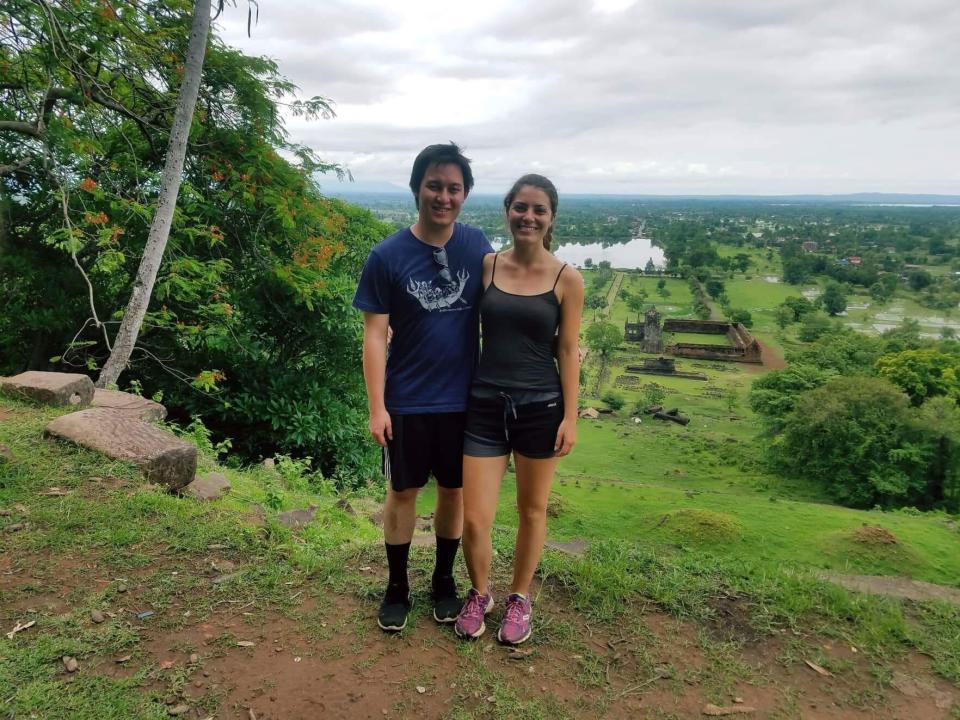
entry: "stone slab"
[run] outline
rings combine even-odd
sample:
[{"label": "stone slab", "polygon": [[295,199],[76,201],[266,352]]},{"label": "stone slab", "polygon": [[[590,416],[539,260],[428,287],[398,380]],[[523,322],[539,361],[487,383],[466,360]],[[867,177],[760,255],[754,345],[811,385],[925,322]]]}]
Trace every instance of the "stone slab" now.
[{"label": "stone slab", "polygon": [[28,371],[15,376],[0,379],[0,391],[7,395],[49,406],[75,406],[80,407],[89,405],[93,398],[95,389],[92,380],[84,374]]},{"label": "stone slab", "polygon": [[194,480],[182,489],[182,494],[196,499],[202,501],[208,501],[218,499],[230,491],[231,487],[229,480],[221,473],[214,472],[201,476],[196,476]]},{"label": "stone slab", "polygon": [[62,416],[49,423],[46,429],[48,435],[67,440],[98,451],[112,458],[133,462],[141,468],[149,481],[176,491],[194,480],[197,462],[197,450],[195,446],[178,438],[168,431],[140,420],[132,420],[129,415],[106,408],[92,408]]},{"label": "stone slab", "polygon": [[96,388],[92,401],[92,407],[106,408],[128,414],[132,417],[141,419],[150,422],[159,422],[165,419],[167,411],[163,405],[143,397],[129,393]]}]

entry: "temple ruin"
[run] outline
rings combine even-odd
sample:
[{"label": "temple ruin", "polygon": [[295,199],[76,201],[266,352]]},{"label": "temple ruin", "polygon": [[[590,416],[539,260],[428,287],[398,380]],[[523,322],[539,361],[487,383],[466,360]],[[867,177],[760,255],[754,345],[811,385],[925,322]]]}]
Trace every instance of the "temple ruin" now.
[{"label": "temple ruin", "polygon": [[[661,329],[659,312],[653,308],[646,312],[643,323],[626,321],[624,325],[624,341],[629,342],[639,342],[641,351],[646,353],[659,354],[664,352],[677,357],[762,364],[761,346],[743,324],[726,321],[690,319],[666,319]],[[679,342],[663,347],[663,332],[720,335],[725,335],[730,342],[729,346],[701,343]]]},{"label": "temple ruin", "polygon": [[663,345],[662,332],[660,324],[660,313],[653,307],[645,313],[644,323],[625,321],[624,332],[624,339],[628,342],[639,342],[641,346],[641,351],[653,354],[663,353]]},{"label": "temple ruin", "polygon": [[760,345],[743,324],[724,321],[676,319],[669,319],[664,322],[663,330],[667,332],[725,335],[731,344],[727,346],[682,342],[671,344],[666,348],[666,352],[677,357],[718,360],[761,364],[762,360]]}]

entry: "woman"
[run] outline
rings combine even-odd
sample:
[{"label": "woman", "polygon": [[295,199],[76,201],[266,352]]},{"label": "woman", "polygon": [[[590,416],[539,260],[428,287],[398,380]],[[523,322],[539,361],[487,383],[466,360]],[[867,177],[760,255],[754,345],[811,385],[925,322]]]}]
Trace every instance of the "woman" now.
[{"label": "woman", "polygon": [[528,591],[545,542],[547,502],[558,458],[567,455],[575,443],[579,373],[579,330],[584,293],[582,275],[549,252],[558,202],[557,190],[546,177],[528,174],[517,181],[504,200],[508,226],[513,236],[513,247],[484,257],[483,280],[485,289],[480,302],[482,334],[481,358],[468,406],[463,467],[464,552],[472,585],[454,628],[459,636],[477,638],[485,632],[484,618],[494,604],[488,583],[492,557],[491,533],[502,479],[512,450],[515,460],[519,518],[512,583],[498,637],[502,643],[520,644],[531,635],[531,605]]}]

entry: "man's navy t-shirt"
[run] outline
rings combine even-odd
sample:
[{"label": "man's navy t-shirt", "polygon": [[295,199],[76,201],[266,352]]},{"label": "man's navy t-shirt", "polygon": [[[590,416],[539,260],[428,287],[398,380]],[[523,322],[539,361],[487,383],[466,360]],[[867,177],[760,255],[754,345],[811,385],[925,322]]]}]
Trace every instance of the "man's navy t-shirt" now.
[{"label": "man's navy t-shirt", "polygon": [[448,271],[434,257],[435,247],[421,241],[406,227],[374,247],[363,269],[353,303],[354,307],[369,312],[389,315],[393,332],[386,365],[385,406],[393,414],[458,412],[465,411],[471,381],[478,357],[478,306],[482,288],[482,257],[493,249],[481,230],[457,223],[445,249]]}]

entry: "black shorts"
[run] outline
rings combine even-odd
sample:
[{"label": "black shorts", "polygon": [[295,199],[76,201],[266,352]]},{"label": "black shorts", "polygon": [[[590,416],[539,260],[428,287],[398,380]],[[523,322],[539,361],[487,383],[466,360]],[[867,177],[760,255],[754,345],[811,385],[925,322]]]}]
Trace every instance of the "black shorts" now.
[{"label": "black shorts", "polygon": [[391,414],[393,440],[389,440],[382,453],[383,472],[395,491],[424,487],[432,473],[440,487],[453,489],[462,488],[462,461],[464,432],[466,412],[398,415]]},{"label": "black shorts", "polygon": [[476,457],[496,457],[510,454],[511,450],[523,456],[535,459],[554,457],[557,432],[564,415],[564,404],[562,398],[520,405],[515,405],[509,397],[505,395],[498,399],[483,399],[471,397],[468,405],[464,447],[464,455]]}]

